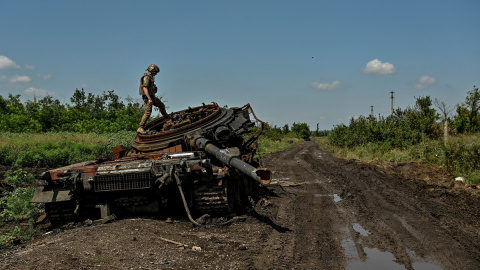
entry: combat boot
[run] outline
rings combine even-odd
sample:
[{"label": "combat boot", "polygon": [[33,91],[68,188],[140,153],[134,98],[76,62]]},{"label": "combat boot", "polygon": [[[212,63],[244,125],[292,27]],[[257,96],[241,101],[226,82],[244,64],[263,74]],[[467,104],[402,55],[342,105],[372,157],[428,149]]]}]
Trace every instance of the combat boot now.
[{"label": "combat boot", "polygon": [[137,129],[137,133],[143,133],[144,131],[144,126],[150,115],[146,113],[142,116],[142,118],[139,124],[139,128]]},{"label": "combat boot", "polygon": [[170,118],[170,116],[166,111],[165,107],[164,106],[160,106],[162,107],[159,107],[161,113],[163,117],[168,118]]}]

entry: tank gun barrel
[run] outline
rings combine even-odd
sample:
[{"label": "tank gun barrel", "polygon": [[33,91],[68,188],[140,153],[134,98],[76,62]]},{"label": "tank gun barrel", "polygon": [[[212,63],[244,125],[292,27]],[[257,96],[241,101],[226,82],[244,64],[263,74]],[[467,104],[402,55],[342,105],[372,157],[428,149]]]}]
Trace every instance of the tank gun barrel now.
[{"label": "tank gun barrel", "polygon": [[269,184],[271,181],[271,170],[264,168],[256,168],[244,162],[236,155],[231,152],[227,149],[222,149],[216,146],[209,140],[201,136],[197,136],[199,137],[194,138],[194,146],[199,149],[207,152],[215,156],[219,160],[226,165],[235,168],[247,176],[254,180],[263,185]]}]

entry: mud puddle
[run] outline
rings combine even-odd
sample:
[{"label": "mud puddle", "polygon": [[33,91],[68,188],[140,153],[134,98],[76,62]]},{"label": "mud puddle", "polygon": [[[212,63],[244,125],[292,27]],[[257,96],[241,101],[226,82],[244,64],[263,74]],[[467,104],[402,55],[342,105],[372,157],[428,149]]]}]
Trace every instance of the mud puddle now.
[{"label": "mud puddle", "polygon": [[[378,269],[401,270],[409,269],[422,270],[430,270],[445,269],[437,263],[428,262],[419,257],[412,251],[408,251],[408,253],[412,262],[411,267],[397,263],[394,255],[388,251],[382,251],[376,248],[362,246],[362,240],[360,239],[356,242],[350,237],[348,237],[342,241],[342,247],[344,248],[347,261],[347,265],[346,269],[352,270],[365,269]],[[354,232],[359,233],[363,238],[368,237],[371,233],[365,229],[358,223],[353,223],[352,226]],[[350,235],[350,230],[346,227],[344,231],[346,235]]]},{"label": "mud puddle", "polygon": [[[367,244],[370,237],[374,238],[371,232],[363,227],[360,223],[349,220],[350,226],[343,229],[345,237],[341,244],[344,249],[347,260],[346,269],[356,270],[359,269],[382,269],[403,270],[407,269],[424,270],[444,269],[441,265],[435,262],[428,261],[416,255],[414,251],[410,250],[406,250],[410,260],[409,265],[405,265],[398,262],[393,253],[387,250],[381,250],[373,246]],[[338,194],[328,195],[315,194],[315,197],[331,196],[336,203],[340,202],[342,200]],[[345,214],[345,210],[342,204],[337,204],[336,205],[338,211]],[[355,216],[355,212],[351,214]]]}]

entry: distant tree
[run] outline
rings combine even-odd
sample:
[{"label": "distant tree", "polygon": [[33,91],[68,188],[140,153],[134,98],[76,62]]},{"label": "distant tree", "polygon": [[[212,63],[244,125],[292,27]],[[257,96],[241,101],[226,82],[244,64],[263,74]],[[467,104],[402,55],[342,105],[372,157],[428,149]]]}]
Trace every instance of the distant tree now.
[{"label": "distant tree", "polygon": [[1,95],[0,98],[0,112],[6,112],[7,106],[7,100],[5,100]]},{"label": "distant tree", "polygon": [[128,95],[126,99],[127,103],[127,107],[126,108],[127,110],[140,111],[143,116],[144,109],[145,110],[143,101],[140,101],[140,99],[136,99],[129,96]]},{"label": "distant tree", "polygon": [[463,103],[457,105],[456,112],[458,113],[454,119],[454,125],[458,133],[472,132],[476,132],[480,131],[480,120],[479,116],[480,98],[480,93],[478,87],[474,86],[474,89],[466,93],[469,94],[468,95]]},{"label": "distant tree", "polygon": [[291,130],[293,133],[297,134],[300,138],[307,139],[311,136],[311,134],[310,127],[305,123],[293,123]]},{"label": "distant tree", "polygon": [[61,105],[60,101],[57,99],[55,99],[51,96],[47,95],[38,102],[40,106],[40,110],[36,116],[36,118],[42,126],[42,131],[53,131],[58,130],[59,126],[63,121],[61,121],[62,114],[66,114],[65,106]]},{"label": "distant tree", "polygon": [[75,91],[73,95],[70,99],[70,100],[77,109],[81,109],[86,108],[87,104],[87,97],[86,97],[84,89],[82,88],[81,90],[77,89]]},{"label": "distant tree", "polygon": [[271,131],[275,133],[279,133],[278,134],[282,133],[281,129],[275,125],[274,126]]},{"label": "distant tree", "polygon": [[319,137],[320,135],[319,127],[319,123],[317,123],[316,126],[316,131],[314,132],[314,136]]},{"label": "distant tree", "polygon": [[435,109],[431,108],[432,104],[432,101],[429,95],[424,97],[418,97],[416,101],[415,112],[417,114],[415,117],[418,122],[419,127],[422,133],[426,134],[430,136],[434,135],[434,133],[436,126],[436,121],[439,117]]},{"label": "distant tree", "polygon": [[30,100],[26,102],[25,109],[27,114],[33,115],[37,114],[40,109],[40,105],[36,100],[32,101],[30,101]]},{"label": "distant tree", "polygon": [[118,109],[122,109],[126,106],[120,101],[120,97],[114,93],[114,90],[112,90],[107,92],[107,95],[104,91],[104,95],[109,102],[108,104],[108,108],[109,110]]},{"label": "distant tree", "polygon": [[443,125],[444,134],[443,139],[444,137],[444,145],[446,145],[448,141],[448,117],[450,113],[451,113],[453,109],[449,107],[448,107],[446,103],[437,99],[435,99],[434,102],[435,106],[440,110],[441,114],[442,121]]},{"label": "distant tree", "polygon": [[7,108],[10,113],[20,113],[23,111],[24,107],[20,100],[20,96],[22,95],[14,95],[10,94],[8,95],[9,99],[7,101]]}]

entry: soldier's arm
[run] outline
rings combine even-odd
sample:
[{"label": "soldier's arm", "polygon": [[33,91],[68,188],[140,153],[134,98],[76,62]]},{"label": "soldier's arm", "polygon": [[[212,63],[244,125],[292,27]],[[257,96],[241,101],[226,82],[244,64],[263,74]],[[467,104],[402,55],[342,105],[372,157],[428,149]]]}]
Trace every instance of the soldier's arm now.
[{"label": "soldier's arm", "polygon": [[152,104],[153,102],[153,101],[150,95],[149,94],[148,88],[147,88],[151,82],[150,81],[148,77],[146,76],[143,77],[142,87],[144,94],[148,99],[149,104]]},{"label": "soldier's arm", "polygon": [[151,105],[153,102],[153,101],[149,94],[147,87],[143,87],[143,91],[145,95],[148,99],[148,101]]}]

